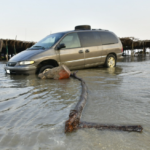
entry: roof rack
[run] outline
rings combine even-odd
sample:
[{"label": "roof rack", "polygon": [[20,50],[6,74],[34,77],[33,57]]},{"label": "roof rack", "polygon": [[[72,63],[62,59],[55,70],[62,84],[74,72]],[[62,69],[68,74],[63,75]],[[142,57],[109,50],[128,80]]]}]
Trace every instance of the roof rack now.
[{"label": "roof rack", "polygon": [[80,26],[75,26],[75,30],[91,30],[91,26],[89,25],[78,25]]},{"label": "roof rack", "polygon": [[91,29],[94,30],[103,30],[101,29]]}]

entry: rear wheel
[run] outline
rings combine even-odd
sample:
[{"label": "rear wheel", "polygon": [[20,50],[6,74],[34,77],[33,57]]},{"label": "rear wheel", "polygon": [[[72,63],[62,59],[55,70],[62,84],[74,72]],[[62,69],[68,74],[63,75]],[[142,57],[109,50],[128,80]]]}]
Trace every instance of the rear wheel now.
[{"label": "rear wheel", "polygon": [[106,67],[111,68],[116,66],[116,57],[112,54],[110,54],[109,56],[108,54],[105,64]]},{"label": "rear wheel", "polygon": [[48,71],[53,68],[55,68],[51,65],[47,65],[42,67],[41,68],[39,72],[40,73],[44,73]]}]

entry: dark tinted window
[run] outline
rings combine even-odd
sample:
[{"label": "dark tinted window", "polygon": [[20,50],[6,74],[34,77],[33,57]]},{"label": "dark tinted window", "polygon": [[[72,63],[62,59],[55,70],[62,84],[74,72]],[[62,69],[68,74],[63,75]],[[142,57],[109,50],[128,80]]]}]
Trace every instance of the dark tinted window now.
[{"label": "dark tinted window", "polygon": [[102,45],[113,44],[118,43],[118,40],[115,35],[109,32],[99,32],[100,36],[101,36],[102,44]]},{"label": "dark tinted window", "polygon": [[82,47],[86,47],[95,46],[101,45],[101,42],[100,37],[98,33],[99,32],[78,32],[79,36],[81,41]]},{"label": "dark tinted window", "polygon": [[75,48],[81,47],[79,37],[78,39],[78,34],[76,33],[73,33],[66,35],[62,40],[60,43],[61,45],[62,43],[65,44],[66,48],[62,48],[64,49]]}]

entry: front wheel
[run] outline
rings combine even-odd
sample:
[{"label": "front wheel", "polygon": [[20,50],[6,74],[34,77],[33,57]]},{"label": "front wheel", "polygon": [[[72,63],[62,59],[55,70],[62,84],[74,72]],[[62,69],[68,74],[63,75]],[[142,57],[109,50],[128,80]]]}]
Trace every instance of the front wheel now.
[{"label": "front wheel", "polygon": [[110,54],[109,56],[108,54],[105,64],[106,67],[111,68],[116,66],[116,57],[112,54]]},{"label": "front wheel", "polygon": [[39,72],[40,73],[44,73],[48,71],[53,68],[55,68],[51,65],[47,65],[42,67],[41,68]]}]

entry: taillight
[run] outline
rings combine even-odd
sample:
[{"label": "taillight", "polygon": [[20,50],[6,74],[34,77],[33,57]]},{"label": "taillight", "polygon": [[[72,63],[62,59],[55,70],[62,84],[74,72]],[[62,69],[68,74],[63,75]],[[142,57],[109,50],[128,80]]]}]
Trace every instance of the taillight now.
[{"label": "taillight", "polygon": [[123,46],[121,51],[122,53],[123,51]]}]

